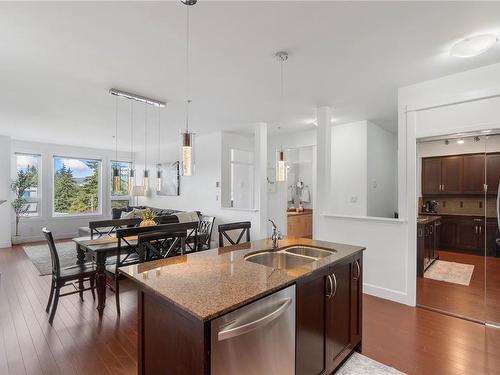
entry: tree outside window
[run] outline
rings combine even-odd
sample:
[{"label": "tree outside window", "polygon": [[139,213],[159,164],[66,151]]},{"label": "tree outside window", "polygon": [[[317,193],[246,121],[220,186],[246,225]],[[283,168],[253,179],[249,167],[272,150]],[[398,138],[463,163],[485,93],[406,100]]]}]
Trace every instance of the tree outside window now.
[{"label": "tree outside window", "polygon": [[101,212],[101,206],[99,190],[100,180],[99,176],[101,167],[101,161],[89,159],[81,159],[58,157],[54,157],[54,213],[60,215],[94,214]]},{"label": "tree outside window", "polygon": [[23,206],[18,208],[24,212],[23,216],[38,216],[40,213],[40,191],[39,187],[41,186],[40,180],[41,176],[40,171],[40,155],[33,154],[15,153],[16,169],[16,176],[15,181],[17,181],[18,185],[16,194],[20,194],[18,201]]},{"label": "tree outside window", "polygon": [[[111,208],[126,208],[130,203],[129,183],[129,179],[130,171],[132,167],[132,163],[128,162],[118,161],[112,161],[110,167],[110,173],[111,179],[110,183],[111,193]],[[118,168],[120,180],[120,188],[118,192],[114,192],[112,189],[113,183],[113,168]]]}]

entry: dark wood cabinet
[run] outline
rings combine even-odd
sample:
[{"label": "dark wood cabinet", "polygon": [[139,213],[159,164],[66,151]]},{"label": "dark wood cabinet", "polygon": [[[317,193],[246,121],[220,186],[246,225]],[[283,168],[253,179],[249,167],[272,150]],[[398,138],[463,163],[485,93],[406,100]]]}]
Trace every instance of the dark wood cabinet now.
[{"label": "dark wood cabinet", "polygon": [[500,154],[488,154],[486,157],[486,182],[488,189],[487,188],[488,195],[495,195],[498,193],[498,189],[500,178]]},{"label": "dark wood cabinet", "polygon": [[417,224],[417,276],[422,277],[425,271],[438,257],[438,251],[441,226],[441,219],[436,219],[429,223],[421,224]]},{"label": "dark wood cabinet", "polygon": [[330,374],[340,365],[353,350],[360,350],[362,335],[362,254],[358,253],[323,270],[317,271],[307,278],[297,283],[297,301],[296,366],[296,373],[305,375],[314,374]]},{"label": "dark wood cabinet", "polygon": [[486,245],[486,252],[488,256],[496,256],[496,257],[500,256],[500,249],[496,242],[497,239],[500,238],[500,232],[499,234],[497,219],[495,218],[488,218],[486,225],[486,233],[485,237]]},{"label": "dark wood cabinet", "polygon": [[326,369],[325,354],[326,332],[326,307],[327,279],[330,273],[330,268],[326,267],[301,280],[297,283],[296,296],[297,297],[296,308],[297,327],[296,336],[296,374],[315,375],[324,373]]},{"label": "dark wood cabinet", "polygon": [[453,194],[462,192],[463,166],[463,156],[449,156],[445,157],[442,157],[441,170],[441,192]]},{"label": "dark wood cabinet", "polygon": [[484,193],[485,173],[485,154],[475,154],[471,155],[463,155],[463,192],[471,194],[480,194]]},{"label": "dark wood cabinet", "polygon": [[433,157],[431,158],[426,158],[422,159],[422,190],[423,194],[430,194],[441,193],[441,157]]},{"label": "dark wood cabinet", "polygon": [[480,231],[481,219],[459,219],[457,226],[457,248],[464,250],[467,250],[480,256],[481,247],[480,238]]},{"label": "dark wood cabinet", "polygon": [[457,227],[457,221],[448,217],[442,217],[441,231],[440,234],[439,249],[452,249],[456,247]]},{"label": "dark wood cabinet", "polygon": [[470,154],[436,157],[422,158],[422,196],[441,195],[454,195],[458,194],[473,195],[480,195],[484,194],[484,184],[488,187],[487,191],[489,195],[497,195],[500,178],[500,153],[493,153],[487,154],[482,153],[478,154]]}]

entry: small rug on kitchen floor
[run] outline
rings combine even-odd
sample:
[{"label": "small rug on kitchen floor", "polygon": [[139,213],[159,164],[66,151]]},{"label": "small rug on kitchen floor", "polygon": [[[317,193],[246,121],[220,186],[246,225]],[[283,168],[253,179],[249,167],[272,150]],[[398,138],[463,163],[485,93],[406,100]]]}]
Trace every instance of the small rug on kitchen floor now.
[{"label": "small rug on kitchen floor", "polygon": [[424,272],[424,277],[427,278],[445,282],[458,284],[462,285],[469,286],[472,275],[474,269],[474,265],[452,262],[437,260]]},{"label": "small rug on kitchen floor", "polygon": [[[23,246],[23,250],[42,276],[52,274],[52,266],[49,248],[47,244],[43,244],[41,245],[29,245]],[[76,264],[77,258],[75,243],[71,241],[59,242],[56,245],[58,251],[61,267],[68,267]]]},{"label": "small rug on kitchen floor", "polygon": [[405,374],[391,367],[385,365],[381,363],[362,355],[356,352],[354,352],[351,356],[346,362],[334,375],[403,375]]}]

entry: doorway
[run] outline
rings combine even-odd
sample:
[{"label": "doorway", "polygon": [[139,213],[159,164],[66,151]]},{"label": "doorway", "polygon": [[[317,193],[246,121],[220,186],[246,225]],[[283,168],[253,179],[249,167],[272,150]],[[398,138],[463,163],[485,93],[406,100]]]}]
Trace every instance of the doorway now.
[{"label": "doorway", "polygon": [[419,210],[417,224],[417,305],[448,314],[479,322],[496,324],[500,323],[500,241],[498,212],[499,208],[500,152],[500,132],[491,131],[466,134],[452,134],[443,137],[418,140],[417,145],[417,197]]}]

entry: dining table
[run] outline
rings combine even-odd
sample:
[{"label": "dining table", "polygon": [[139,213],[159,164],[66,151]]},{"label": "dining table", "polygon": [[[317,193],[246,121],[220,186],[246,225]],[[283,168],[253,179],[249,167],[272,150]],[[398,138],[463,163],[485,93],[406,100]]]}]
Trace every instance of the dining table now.
[{"label": "dining table", "polygon": [[[96,265],[96,288],[98,301],[97,308],[100,317],[102,317],[106,301],[106,262],[107,258],[116,255],[118,250],[118,239],[113,236],[108,236],[92,239],[88,236],[84,237],[79,237],[71,239],[76,244],[77,258],[77,263],[81,264],[86,262],[87,253],[92,257]],[[132,236],[134,237],[127,238],[127,242],[132,246],[137,243],[137,236]]]}]

